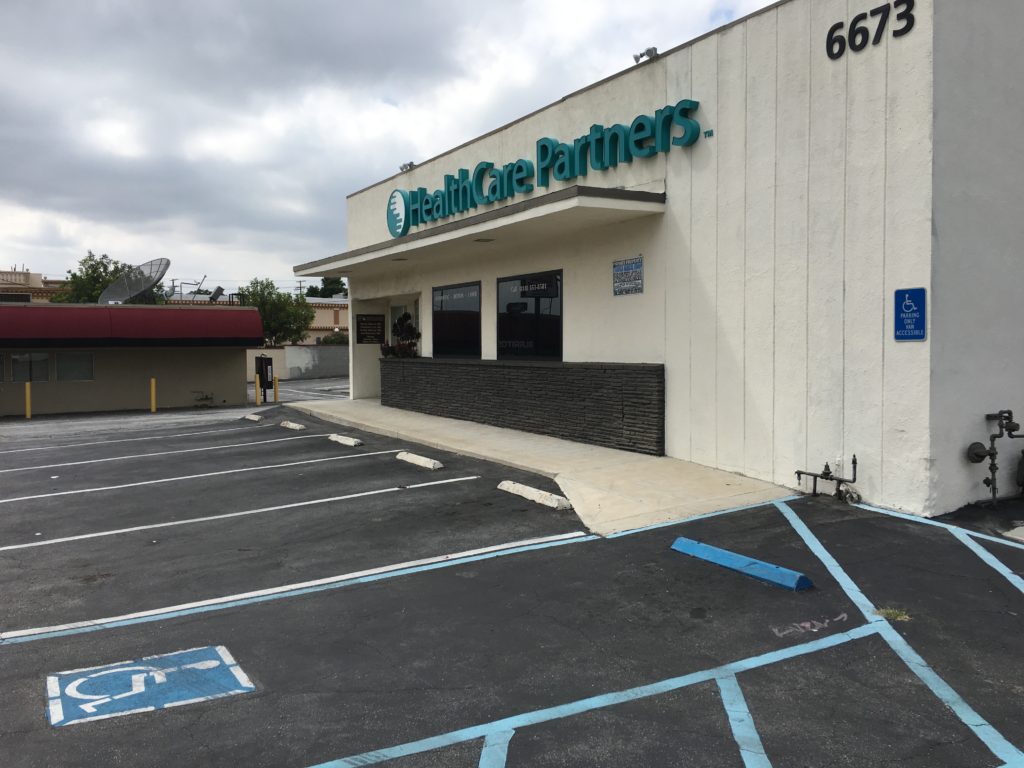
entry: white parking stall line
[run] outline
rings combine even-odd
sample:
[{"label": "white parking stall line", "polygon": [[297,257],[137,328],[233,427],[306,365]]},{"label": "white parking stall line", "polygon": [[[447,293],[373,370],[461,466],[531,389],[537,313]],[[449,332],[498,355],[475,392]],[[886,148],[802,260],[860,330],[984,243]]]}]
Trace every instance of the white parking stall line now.
[{"label": "white parking stall line", "polygon": [[269,444],[292,440],[306,439],[325,436],[324,433],[298,436],[240,443],[165,451],[102,458],[16,468],[0,469],[0,473],[5,473],[56,468],[145,458],[219,450]]},{"label": "white parking stall line", "polygon": [[165,478],[108,486],[72,490],[1,499],[0,504],[5,504],[38,499],[108,491],[143,486],[175,482],[240,473],[275,469],[380,455],[396,454],[400,449],[388,450],[340,456],[335,456],[301,461],[217,471],[177,477]]},{"label": "white parking stall line", "polygon": [[0,632],[0,641],[9,641],[14,639],[100,626],[113,623],[142,619],[146,617],[185,615],[220,605],[252,602],[278,595],[289,597],[290,593],[303,594],[309,590],[389,573],[416,572],[438,564],[485,556],[494,556],[562,542],[591,541],[598,537],[579,531],[505,543],[487,547],[447,554],[357,571],[329,577],[259,590],[114,616],[50,626]]},{"label": "white parking stall line", "polygon": [[259,427],[246,426],[223,429],[210,430],[162,435],[96,441],[15,449],[11,449],[0,451],[0,455],[35,451],[54,450],[110,444],[186,437],[236,431],[251,430]]},{"label": "white parking stall line", "polygon": [[284,387],[279,387],[279,391],[299,394],[314,399],[322,398],[327,399],[348,399],[348,395],[347,390],[339,390],[339,394],[332,394],[324,392],[320,392],[313,390],[306,390]]},{"label": "white parking stall line", "polygon": [[161,528],[173,527],[242,517],[271,512],[300,508],[413,489],[436,485],[465,482],[480,479],[478,475],[405,486],[398,486],[318,499],[221,514],[114,529],[10,545],[0,546],[0,552],[34,548],[64,543],[105,537]]}]

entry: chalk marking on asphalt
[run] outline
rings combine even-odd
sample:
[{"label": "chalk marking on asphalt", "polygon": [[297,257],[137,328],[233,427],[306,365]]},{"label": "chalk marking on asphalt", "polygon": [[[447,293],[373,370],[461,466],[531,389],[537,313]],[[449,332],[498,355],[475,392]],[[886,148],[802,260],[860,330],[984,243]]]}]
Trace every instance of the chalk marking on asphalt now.
[{"label": "chalk marking on asphalt", "polygon": [[1024,544],[1017,542],[948,524],[940,521],[864,504],[855,504],[858,508],[913,522],[943,528],[952,532],[961,531],[974,538],[992,542],[1024,550]]},{"label": "chalk marking on asphalt", "polygon": [[324,504],[428,486],[469,481],[479,479],[479,475],[406,486],[398,486],[337,496],[222,514],[115,529],[11,545],[0,546],[0,552],[39,547],[82,540],[105,537],[147,530],[222,520],[271,512]]},{"label": "chalk marking on asphalt", "polygon": [[1021,592],[1024,593],[1024,580],[992,554],[969,536],[967,532],[961,529],[952,531],[953,535],[987,564],[999,573]]},{"label": "chalk marking on asphalt", "polygon": [[891,625],[884,617],[878,615],[874,605],[849,576],[838,562],[797,514],[785,502],[774,502],[776,507],[808,547],[818,558],[864,615],[869,623],[877,628],[879,634],[908,667],[986,746],[998,758],[1008,763],[1024,759],[1024,754],[1014,746],[976,711],[947,683],[928,664]]},{"label": "chalk marking on asphalt", "polygon": [[491,733],[485,738],[479,762],[477,768],[505,768],[509,743],[515,731],[510,730],[502,732]]},{"label": "chalk marking on asphalt", "polygon": [[395,458],[402,461],[430,470],[435,470],[442,469],[444,466],[442,462],[430,458],[404,451],[397,453]]},{"label": "chalk marking on asphalt", "polygon": [[397,449],[339,456],[334,456],[279,464],[248,467],[182,476],[164,478],[110,486],[72,490],[1,499],[0,504],[37,499],[116,490],[127,488],[189,480],[247,472],[284,468],[289,467],[396,453]]},{"label": "chalk marking on asphalt", "polygon": [[529,486],[510,480],[506,480],[499,482],[497,489],[555,509],[564,510],[573,509],[568,499],[563,496]]},{"label": "chalk marking on asphalt", "polygon": [[215,446],[207,446],[196,448],[181,449],[123,456],[110,457],[27,467],[0,469],[0,473],[6,473],[56,468],[135,459],[218,450],[269,444],[292,440],[308,439],[318,437],[324,437],[323,433],[306,435]]},{"label": "chalk marking on asphalt", "polygon": [[724,675],[716,679],[732,733],[740,752],[745,768],[772,768],[765,751],[746,701],[735,675]]},{"label": "chalk marking on asphalt", "polygon": [[161,435],[77,443],[3,450],[0,454],[6,454],[47,450],[56,450],[68,448],[84,447],[107,444],[176,438],[255,429],[257,427],[234,427],[232,428],[182,433],[178,433],[170,435]]},{"label": "chalk marking on asphalt", "polygon": [[12,644],[157,621],[304,595],[413,574],[542,549],[598,539],[598,536],[578,531],[513,542],[368,569],[341,575],[232,595],[116,616],[37,628],[0,632],[0,644]]},{"label": "chalk marking on asphalt", "polygon": [[879,628],[874,625],[862,625],[846,632],[835,634],[807,643],[778,650],[708,669],[625,690],[604,694],[529,712],[395,746],[321,763],[308,768],[355,768],[430,751],[466,742],[557,720],[612,706],[668,693],[699,684],[817,652],[877,633]]}]

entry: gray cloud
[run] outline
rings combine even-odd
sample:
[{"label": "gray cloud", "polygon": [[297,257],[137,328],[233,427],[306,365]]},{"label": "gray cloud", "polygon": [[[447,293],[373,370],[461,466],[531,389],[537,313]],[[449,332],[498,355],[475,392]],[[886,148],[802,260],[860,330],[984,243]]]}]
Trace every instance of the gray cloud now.
[{"label": "gray cloud", "polygon": [[[170,3],[117,0],[5,0],[0,7],[0,201],[25,220],[25,231],[0,246],[0,261],[27,261],[35,270],[60,275],[89,249],[119,257],[116,246],[145,242],[181,253],[174,264],[198,272],[213,258],[230,270],[287,277],[289,265],[340,251],[344,246],[344,197],[348,193],[395,173],[398,163],[442,151],[552,101],[630,63],[629,54],[653,43],[667,49],[723,19],[737,3],[699,1],[700,11],[673,9],[649,0],[646,12],[593,2],[579,5],[598,39],[581,40],[538,26],[531,1],[495,4],[459,0],[403,1],[370,4],[317,0],[290,3],[261,0],[186,0]],[[483,84],[458,101],[446,102],[450,90],[474,82],[494,49],[529,52],[535,70],[531,76]],[[455,113],[431,128],[414,122],[436,104]],[[768,0],[744,0],[737,11],[766,4]],[[561,41],[566,44],[538,45],[537,39]]]}]

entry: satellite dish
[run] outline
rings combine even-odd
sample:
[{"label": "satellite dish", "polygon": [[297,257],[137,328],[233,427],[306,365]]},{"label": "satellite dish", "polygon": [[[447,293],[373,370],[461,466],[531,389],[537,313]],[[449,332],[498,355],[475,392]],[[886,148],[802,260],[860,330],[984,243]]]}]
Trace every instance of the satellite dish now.
[{"label": "satellite dish", "polygon": [[169,259],[159,258],[137,266],[133,267],[106,287],[99,297],[97,304],[121,304],[135,297],[156,285],[165,275],[170,265]]}]

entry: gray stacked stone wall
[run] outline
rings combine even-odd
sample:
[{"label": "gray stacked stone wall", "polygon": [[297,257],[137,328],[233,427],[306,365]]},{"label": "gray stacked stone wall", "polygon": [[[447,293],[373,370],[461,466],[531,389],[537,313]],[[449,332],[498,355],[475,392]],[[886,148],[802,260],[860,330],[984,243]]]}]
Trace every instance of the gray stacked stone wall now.
[{"label": "gray stacked stone wall", "polygon": [[664,419],[665,403],[664,366],[653,364],[580,363],[460,360],[407,359],[381,359],[381,405],[570,439],[576,441],[654,455],[664,455]]}]

